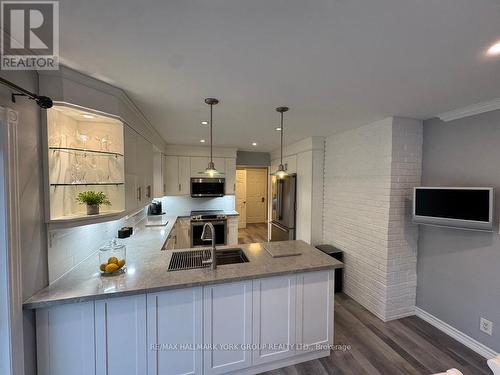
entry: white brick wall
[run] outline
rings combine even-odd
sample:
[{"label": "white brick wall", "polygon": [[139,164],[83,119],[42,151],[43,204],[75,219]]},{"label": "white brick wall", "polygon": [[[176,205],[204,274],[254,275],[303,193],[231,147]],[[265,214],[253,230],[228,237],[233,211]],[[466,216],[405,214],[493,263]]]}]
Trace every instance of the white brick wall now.
[{"label": "white brick wall", "polygon": [[409,223],[408,199],[411,195],[411,188],[420,181],[422,131],[421,122],[397,118],[391,118],[338,134],[327,138],[325,152],[323,240],[345,251],[345,292],[382,319],[387,320],[412,313],[415,301],[416,275],[416,252],[417,230]]}]

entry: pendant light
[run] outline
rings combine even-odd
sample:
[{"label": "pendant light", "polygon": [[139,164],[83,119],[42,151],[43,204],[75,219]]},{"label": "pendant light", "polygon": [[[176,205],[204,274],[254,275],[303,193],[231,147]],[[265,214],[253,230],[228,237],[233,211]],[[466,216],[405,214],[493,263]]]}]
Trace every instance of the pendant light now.
[{"label": "pendant light", "polygon": [[219,103],[219,100],[215,98],[206,98],[204,102],[210,106],[210,160],[207,167],[204,172],[200,172],[202,173],[209,176],[210,177],[214,177],[223,174],[216,170],[213,160],[213,106]]},{"label": "pendant light", "polygon": [[272,174],[278,178],[278,179],[282,179],[289,175],[288,174],[285,170],[283,163],[283,144],[284,128],[284,124],[283,120],[284,112],[286,112],[290,109],[287,107],[284,106],[276,108],[276,111],[280,113],[280,125],[281,131],[280,129],[281,142],[280,165],[279,163],[278,170]]}]

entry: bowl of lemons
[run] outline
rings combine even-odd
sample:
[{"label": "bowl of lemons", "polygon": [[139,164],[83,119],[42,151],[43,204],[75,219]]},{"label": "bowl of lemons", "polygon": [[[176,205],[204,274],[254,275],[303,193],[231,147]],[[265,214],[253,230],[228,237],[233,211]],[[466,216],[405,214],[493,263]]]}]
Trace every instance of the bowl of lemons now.
[{"label": "bowl of lemons", "polygon": [[120,243],[115,239],[113,239],[99,249],[99,262],[100,264],[99,268],[102,275],[113,275],[121,273],[126,270],[126,248],[124,244]]}]

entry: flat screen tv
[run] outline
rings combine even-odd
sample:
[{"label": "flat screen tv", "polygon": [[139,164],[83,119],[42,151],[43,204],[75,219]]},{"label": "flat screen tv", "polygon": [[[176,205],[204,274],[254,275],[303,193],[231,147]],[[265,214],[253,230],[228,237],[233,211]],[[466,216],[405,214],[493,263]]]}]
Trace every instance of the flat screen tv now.
[{"label": "flat screen tv", "polygon": [[424,224],[466,229],[475,230],[492,231],[493,227],[493,210],[494,188],[488,187],[415,187],[413,201],[413,221],[418,224]]}]

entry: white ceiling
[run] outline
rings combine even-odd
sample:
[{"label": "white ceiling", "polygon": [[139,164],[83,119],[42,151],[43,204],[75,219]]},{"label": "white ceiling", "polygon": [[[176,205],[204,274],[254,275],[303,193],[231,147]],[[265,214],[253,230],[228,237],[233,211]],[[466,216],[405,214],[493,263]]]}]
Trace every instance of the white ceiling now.
[{"label": "white ceiling", "polygon": [[[112,83],[126,91],[170,144],[199,144],[199,138],[208,138],[208,128],[200,126],[200,121],[208,118],[208,107],[202,102],[205,97],[214,96],[222,100],[213,112],[215,145],[258,151],[271,151],[279,145],[279,133],[275,131],[279,117],[274,108],[282,104],[291,107],[285,118],[285,144],[312,135],[329,135],[341,130],[366,124],[391,115],[400,115],[423,119],[466,105],[500,97],[500,58],[486,58],[483,51],[500,38],[500,0],[153,0],[62,0],[61,5],[61,54],[64,64]],[[250,146],[252,141],[259,142],[257,147]]]}]

